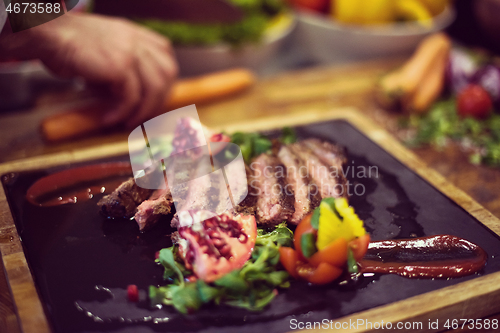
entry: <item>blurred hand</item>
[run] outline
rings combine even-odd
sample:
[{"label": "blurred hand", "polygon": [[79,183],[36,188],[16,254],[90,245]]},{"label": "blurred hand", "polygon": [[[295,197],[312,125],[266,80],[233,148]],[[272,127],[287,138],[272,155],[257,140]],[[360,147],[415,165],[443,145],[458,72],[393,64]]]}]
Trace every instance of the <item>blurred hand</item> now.
[{"label": "blurred hand", "polygon": [[163,108],[168,93],[175,79],[178,70],[170,43],[167,39],[156,33],[125,20],[89,14],[66,14],[56,19],[31,29],[6,36],[0,41],[0,53],[2,57],[14,57],[21,60],[38,58],[55,74],[62,77],[83,77],[89,85],[114,98],[111,109],[105,111],[104,122],[108,125],[123,123],[132,128],[156,114]]}]

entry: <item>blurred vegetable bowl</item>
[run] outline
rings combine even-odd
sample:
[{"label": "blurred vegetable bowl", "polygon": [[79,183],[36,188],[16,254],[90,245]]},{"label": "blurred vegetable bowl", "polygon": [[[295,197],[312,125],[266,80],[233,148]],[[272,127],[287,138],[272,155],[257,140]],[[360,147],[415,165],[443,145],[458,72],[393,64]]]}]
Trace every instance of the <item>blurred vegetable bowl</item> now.
[{"label": "blurred vegetable bowl", "polygon": [[182,22],[150,20],[140,21],[146,26],[168,37],[172,41],[180,68],[181,75],[197,75],[213,71],[221,70],[233,67],[245,67],[258,70],[276,55],[284,41],[296,25],[295,17],[287,8],[282,0],[229,0],[235,5],[241,8],[244,13],[244,17],[241,21],[234,23],[206,24],[198,24]]},{"label": "blurred vegetable bowl", "polygon": [[[367,13],[368,8],[351,8],[357,0],[348,3],[350,8],[338,7],[347,0],[337,0],[331,8],[332,14],[324,14],[310,10],[299,10],[297,34],[298,42],[304,44],[310,58],[323,63],[356,61],[389,56],[404,55],[410,54],[422,39],[429,35],[445,28],[452,23],[455,17],[455,11],[449,4],[437,13],[421,11],[416,7],[415,13],[412,8],[400,8],[407,16],[402,16],[393,10],[385,7],[371,8],[378,16],[364,17],[358,13]],[[404,7],[410,3],[417,4],[420,0],[399,0]],[[385,5],[398,3],[398,1],[390,2],[385,1]],[[372,1],[365,1],[364,7]],[[379,0],[373,2],[382,3]],[[390,17],[386,13],[392,13]]]}]

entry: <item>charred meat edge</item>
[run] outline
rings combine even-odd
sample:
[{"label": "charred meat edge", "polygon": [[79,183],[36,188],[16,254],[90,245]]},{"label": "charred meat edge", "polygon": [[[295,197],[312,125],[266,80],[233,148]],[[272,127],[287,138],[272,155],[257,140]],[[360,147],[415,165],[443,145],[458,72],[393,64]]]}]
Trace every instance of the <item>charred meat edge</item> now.
[{"label": "charred meat edge", "polygon": [[100,212],[105,216],[111,218],[129,218],[134,216],[137,208],[142,202],[150,197],[154,190],[150,189],[145,189],[137,186],[134,178],[131,178],[124,182],[115,190],[110,194],[105,196],[97,203],[100,208]]}]

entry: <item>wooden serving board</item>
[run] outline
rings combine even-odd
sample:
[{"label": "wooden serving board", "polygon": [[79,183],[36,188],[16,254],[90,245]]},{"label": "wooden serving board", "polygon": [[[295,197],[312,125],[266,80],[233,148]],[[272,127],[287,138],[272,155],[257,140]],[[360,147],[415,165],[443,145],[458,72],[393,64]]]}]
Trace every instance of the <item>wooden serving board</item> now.
[{"label": "wooden serving board", "polygon": [[[427,326],[428,321],[467,318],[480,318],[500,311],[500,272],[479,277],[447,287],[337,319],[333,322],[344,323],[361,319],[374,323],[387,322],[395,323],[404,321],[411,322],[420,321],[424,323],[421,331],[434,331]],[[335,119],[344,119],[385,150],[460,206],[495,234],[500,236],[500,221],[467,195],[450,184],[439,174],[425,166],[419,159],[383,130],[365,118],[353,108],[343,108],[320,113],[313,110],[304,110],[301,114],[285,118],[277,117],[263,119],[253,122],[233,124],[214,130],[224,130],[230,133],[236,131],[261,131],[288,126],[301,125]],[[0,249],[7,276],[18,312],[18,316],[22,331],[27,333],[36,332],[50,332],[50,325],[45,313],[26,260],[21,242],[8,205],[3,187],[0,193]],[[41,169],[78,162],[88,161],[128,153],[127,142],[106,146],[16,161],[0,165],[0,175],[8,173]],[[345,332],[371,331],[364,328],[354,329],[346,328]]]}]

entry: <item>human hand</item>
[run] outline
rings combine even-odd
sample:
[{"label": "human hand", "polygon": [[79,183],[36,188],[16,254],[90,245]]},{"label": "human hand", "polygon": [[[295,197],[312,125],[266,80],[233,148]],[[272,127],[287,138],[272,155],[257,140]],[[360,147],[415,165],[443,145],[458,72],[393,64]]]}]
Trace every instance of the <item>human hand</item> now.
[{"label": "human hand", "polygon": [[134,127],[153,116],[164,106],[167,95],[177,74],[178,70],[170,43],[167,39],[156,33],[125,20],[88,14],[67,14],[54,20],[31,29],[13,34],[2,40],[3,53],[21,60],[38,58],[55,74],[62,77],[83,77],[90,86],[98,89],[105,96],[112,97],[110,110],[104,111],[103,120],[107,126],[124,123],[129,127]]}]

